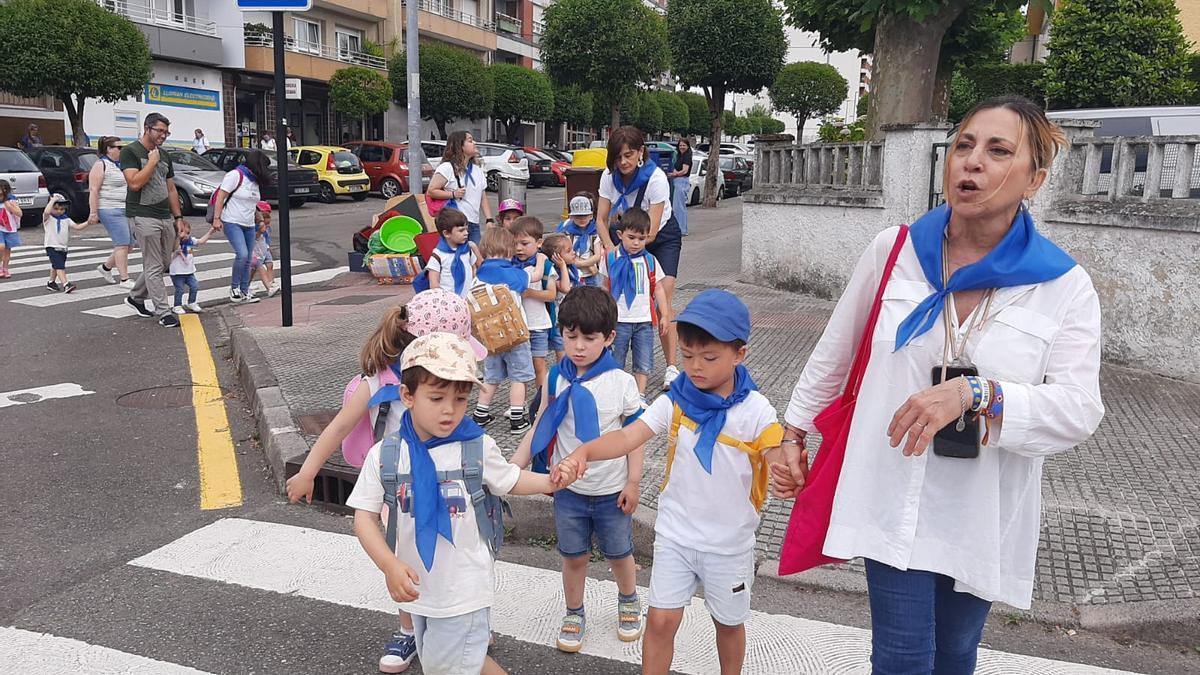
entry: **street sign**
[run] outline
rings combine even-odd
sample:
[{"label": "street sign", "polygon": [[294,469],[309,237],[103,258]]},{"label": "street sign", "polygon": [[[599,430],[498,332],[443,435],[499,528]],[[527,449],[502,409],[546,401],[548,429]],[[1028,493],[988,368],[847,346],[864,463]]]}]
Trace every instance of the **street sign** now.
[{"label": "street sign", "polygon": [[312,0],[237,0],[237,8],[243,11],[306,11],[312,8]]},{"label": "street sign", "polygon": [[285,98],[288,99],[300,100],[302,98],[301,91],[301,78],[285,78]]}]

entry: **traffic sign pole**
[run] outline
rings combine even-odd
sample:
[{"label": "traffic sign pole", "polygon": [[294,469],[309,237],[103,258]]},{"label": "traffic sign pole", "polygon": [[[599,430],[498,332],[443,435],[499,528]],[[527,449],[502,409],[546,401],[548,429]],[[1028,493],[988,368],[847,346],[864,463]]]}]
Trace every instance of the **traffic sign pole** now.
[{"label": "traffic sign pole", "polygon": [[406,13],[406,63],[408,131],[408,144],[409,190],[414,196],[423,192],[423,174],[424,156],[421,139],[420,86],[418,28],[418,9],[417,2],[410,0],[405,3]]},{"label": "traffic sign pole", "polygon": [[284,17],[282,11],[272,11],[274,53],[277,163],[277,184],[281,261],[281,288],[282,326],[287,327],[293,326],[290,236],[290,198],[288,174],[288,142],[286,116],[285,55]]}]

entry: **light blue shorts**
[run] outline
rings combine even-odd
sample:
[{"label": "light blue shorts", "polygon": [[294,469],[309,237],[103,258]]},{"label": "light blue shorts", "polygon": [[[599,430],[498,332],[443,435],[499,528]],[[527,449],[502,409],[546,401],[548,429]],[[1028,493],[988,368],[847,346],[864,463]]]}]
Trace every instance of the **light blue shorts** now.
[{"label": "light blue shorts", "polygon": [[8,232],[0,231],[0,247],[11,249],[15,248],[21,245],[21,239],[18,232]]},{"label": "light blue shorts", "polygon": [[530,343],[531,353],[533,358],[545,358],[552,352],[560,352],[564,350],[564,344],[560,333],[554,329],[542,329],[530,331]]},{"label": "light blue shorts", "polygon": [[535,372],[533,366],[530,344],[526,342],[506,352],[487,356],[484,361],[484,384],[499,384],[507,380],[520,383],[526,383],[535,380]]},{"label": "light blue shorts", "polygon": [[478,675],[485,664],[490,636],[490,608],[483,608],[467,614],[443,618],[435,618],[412,615],[418,655],[423,673],[442,675]]},{"label": "light blue shorts", "polygon": [[714,620],[723,625],[734,626],[744,624],[749,617],[751,592],[754,579],[754,550],[728,555],[709,553],[681,545],[660,536],[655,539],[652,571],[649,592],[649,607],[664,609],[676,609],[688,606],[699,584],[704,586],[705,604]]},{"label": "light blue shorts", "polygon": [[99,209],[97,214],[101,223],[110,236],[113,246],[131,246],[132,240],[129,223],[124,209]]}]

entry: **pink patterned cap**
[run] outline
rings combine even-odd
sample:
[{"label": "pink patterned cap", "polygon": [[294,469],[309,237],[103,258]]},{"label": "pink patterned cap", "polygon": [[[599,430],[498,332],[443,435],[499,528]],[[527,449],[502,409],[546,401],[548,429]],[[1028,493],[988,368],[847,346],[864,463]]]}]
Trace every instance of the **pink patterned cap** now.
[{"label": "pink patterned cap", "polygon": [[273,210],[270,205],[267,201],[259,201],[257,204],[257,210],[264,212],[269,213]]},{"label": "pink patterned cap", "polygon": [[408,329],[415,337],[437,332],[452,333],[466,340],[479,361],[487,356],[487,349],[472,336],[470,311],[465,300],[457,295],[445,289],[438,288],[424,291],[414,296],[407,305]]},{"label": "pink patterned cap", "polygon": [[516,199],[509,198],[511,199],[506,199],[500,202],[498,206],[498,213],[502,213],[509,210],[517,210],[522,216],[525,212],[525,208],[522,202]]}]

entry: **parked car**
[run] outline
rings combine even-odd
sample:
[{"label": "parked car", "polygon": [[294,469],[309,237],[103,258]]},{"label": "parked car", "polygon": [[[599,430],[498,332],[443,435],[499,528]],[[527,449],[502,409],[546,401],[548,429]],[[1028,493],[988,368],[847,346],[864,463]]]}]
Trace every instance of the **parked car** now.
[{"label": "parked car", "polygon": [[[744,155],[751,156],[755,153],[753,146],[745,143],[723,142],[719,146],[721,155]],[[710,152],[711,144],[707,143],[701,143],[696,146],[697,150],[706,153]]]},{"label": "parked car", "polygon": [[565,186],[566,182],[566,170],[571,167],[573,159],[571,153],[548,148],[541,148],[540,152],[550,157],[553,162],[551,168],[557,182],[556,186]]},{"label": "parked car", "polygon": [[[488,191],[496,191],[499,177],[503,176],[528,181],[530,177],[528,159],[522,149],[500,144],[476,142],[476,144],[486,177]],[[422,141],[422,147],[436,168],[445,150],[445,141],[435,140],[433,141]]]},{"label": "parked car", "polygon": [[355,201],[364,201],[369,194],[371,182],[358,157],[348,149],[338,146],[296,146],[288,149],[288,158],[300,166],[315,170],[318,175],[320,200],[325,203],[334,203],[339,195],[351,196]]},{"label": "parked car", "polygon": [[[530,178],[529,183],[530,187],[539,186],[560,186],[565,185],[565,171],[566,163],[556,159],[545,152],[533,147],[523,147],[528,162]],[[556,163],[559,167],[556,172]]]},{"label": "parked car", "polygon": [[[693,157],[694,162],[691,167],[691,172],[689,176],[689,188],[690,192],[686,204],[690,206],[700,204],[705,198],[706,193],[705,189],[707,173],[706,161],[707,157],[704,153],[694,152]],[[716,172],[717,201],[721,199],[725,192],[725,180],[722,172]]]},{"label": "parked car", "polygon": [[[289,205],[293,208],[301,208],[309,198],[317,196],[319,192],[317,172],[311,169],[303,168],[288,160],[287,167]],[[244,162],[251,150],[246,148],[220,148],[207,150],[203,156],[219,167],[221,171],[228,172]],[[278,183],[274,181],[272,185],[261,188],[262,199],[269,201],[278,201]],[[268,157],[273,176],[277,176],[278,168],[278,152],[265,151]]]},{"label": "parked car", "polygon": [[[370,179],[370,191],[379,192],[386,200],[402,193],[410,192],[407,143],[395,143],[371,141],[355,141],[343,145],[358,157]],[[422,165],[421,173],[422,189],[427,188],[434,170],[428,161]]]},{"label": "parked car", "polygon": [[183,214],[204,212],[213,193],[218,189],[225,172],[206,157],[179,148],[164,145],[163,149],[173,164],[174,180]]},{"label": "parked car", "polygon": [[26,153],[45,178],[49,192],[62,194],[71,200],[69,216],[78,223],[87,219],[90,213],[89,198],[89,170],[100,159],[96,150],[91,148],[66,146],[39,146]]},{"label": "parked car", "polygon": [[48,185],[47,180],[30,158],[18,149],[0,147],[0,179],[7,180],[12,188],[12,194],[16,198],[24,213],[20,223],[22,227],[39,225],[41,223],[42,211],[49,199]]},{"label": "parked car", "polygon": [[739,156],[722,156],[719,161],[725,182],[725,197],[734,197],[751,189],[753,177],[753,169],[746,159]]}]

